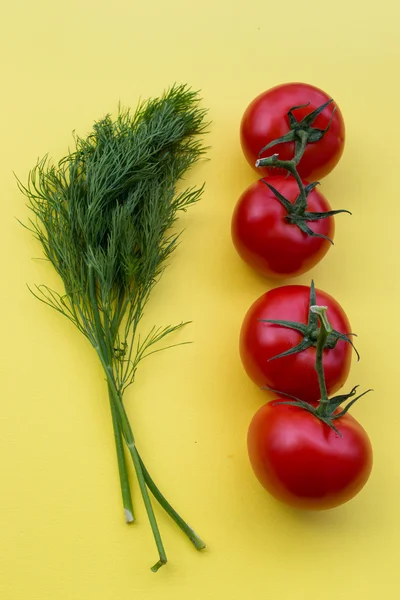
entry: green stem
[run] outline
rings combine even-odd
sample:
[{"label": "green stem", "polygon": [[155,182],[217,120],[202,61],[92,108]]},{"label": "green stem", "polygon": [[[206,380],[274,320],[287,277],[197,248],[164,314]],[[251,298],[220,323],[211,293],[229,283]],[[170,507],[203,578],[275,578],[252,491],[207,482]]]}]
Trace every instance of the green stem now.
[{"label": "green stem", "polygon": [[186,534],[197,550],[203,550],[206,546],[204,542],[196,533],[182,518],[163,495],[151,477],[138,452],[139,458],[146,483],[155,498],[167,513],[174,521],[182,531]]},{"label": "green stem", "polygon": [[88,270],[88,274],[89,292],[95,327],[96,338],[103,356],[107,356],[108,352],[107,347],[104,340],[104,329],[102,324],[100,315],[98,307],[97,296],[95,281],[93,270],[93,266],[89,264]]},{"label": "green stem", "polygon": [[150,569],[155,572],[162,566],[167,563],[167,559],[161,536],[146,485],[140,460],[136,448],[133,434],[122,400],[115,386],[112,370],[111,366],[106,364],[97,347],[98,353],[107,377],[112,400],[116,409],[122,432],[125,441],[132,458],[141,493],[159,554],[159,561]]},{"label": "green stem", "polygon": [[299,130],[297,133],[300,143],[295,155],[292,160],[280,160],[277,153],[269,157],[258,159],[255,164],[256,167],[264,167],[269,166],[286,170],[295,178],[299,188],[299,195],[296,201],[295,206],[299,213],[304,213],[307,209],[307,195],[305,187],[297,170],[297,166],[304,154],[308,140],[308,135],[306,131]]},{"label": "green stem", "polygon": [[320,325],[316,348],[316,352],[315,369],[317,373],[321,395],[320,402],[316,412],[322,417],[326,416],[326,410],[329,404],[329,400],[324,373],[323,364],[323,352],[329,335],[332,331],[332,328],[329,322],[326,314],[327,310],[327,306],[314,306],[309,307],[311,312],[318,315]]},{"label": "green stem", "polygon": [[126,523],[129,524],[134,521],[134,512],[130,488],[129,479],[123,444],[123,439],[118,418],[118,415],[113,400],[111,391],[109,386],[110,407],[112,418],[113,427],[116,450],[119,474],[122,499]]},{"label": "green stem", "polygon": [[[141,478],[139,478],[138,471],[140,470],[143,476],[144,482],[150,490],[154,497],[182,531],[186,534],[197,550],[201,550],[206,547],[205,543],[187,523],[183,519],[167,500],[161,492],[151,477],[140,456],[135,444],[133,434],[121,398],[116,389],[114,384],[110,387],[114,404],[118,398],[117,406],[119,419],[123,418],[121,424],[125,440],[132,457],[142,493]],[[158,530],[157,521],[150,516],[154,514],[147,492],[145,487],[148,503],[143,496],[146,509],[150,509],[151,513],[148,512],[150,523],[152,527],[155,539],[159,541],[162,545],[161,537],[154,532]],[[151,569],[156,572],[159,567],[166,563],[167,560],[165,554],[160,553],[160,561]],[[104,365],[109,378],[110,374],[110,368],[103,364]]]},{"label": "green stem", "polygon": [[300,140],[300,144],[292,160],[295,163],[296,168],[304,154],[308,141],[308,133],[302,130],[298,130],[297,135]]},{"label": "green stem", "polygon": [[174,521],[189,538],[198,550],[204,549],[205,544],[187,523],[179,515],[162,494],[152,479],[137,451],[133,434],[123,403],[121,394],[117,391],[110,357],[103,336],[103,329],[98,308],[96,291],[93,272],[92,268],[89,268],[89,288],[95,324],[97,344],[95,348],[98,354],[107,378],[118,458],[118,464],[120,469],[121,487],[125,505],[126,501],[129,505],[128,494],[131,501],[125,458],[123,451],[121,435],[122,434],[132,458],[139,485],[159,554],[159,561],[152,567],[152,571],[156,571],[167,562],[167,558],[148,492],[147,485],[155,498]]},{"label": "green stem", "polygon": [[300,144],[298,149],[294,157],[291,162],[295,163],[292,173],[298,185],[300,193],[296,201],[295,206],[298,213],[302,214],[306,211],[308,206],[307,199],[307,195],[305,187],[299,174],[297,170],[297,166],[302,158],[306,148],[308,140],[308,136],[306,132],[299,130],[298,135],[300,139]]},{"label": "green stem", "polygon": [[294,205],[296,210],[297,214],[304,214],[308,207],[307,196],[306,189],[300,176],[295,166],[291,172],[295,179],[298,185],[299,189],[299,195]]},{"label": "green stem", "polygon": [[[112,400],[112,393],[109,385],[110,406],[112,418],[115,444],[116,450],[121,492],[125,519],[128,524],[134,522],[134,514],[128,474],[126,462],[122,440],[122,436],[115,406]],[[88,273],[89,281],[89,292],[90,296],[96,332],[96,336],[102,355],[106,360],[106,362],[111,362],[110,352],[104,339],[104,330],[98,309],[97,296],[94,275],[92,265],[89,265]]]}]

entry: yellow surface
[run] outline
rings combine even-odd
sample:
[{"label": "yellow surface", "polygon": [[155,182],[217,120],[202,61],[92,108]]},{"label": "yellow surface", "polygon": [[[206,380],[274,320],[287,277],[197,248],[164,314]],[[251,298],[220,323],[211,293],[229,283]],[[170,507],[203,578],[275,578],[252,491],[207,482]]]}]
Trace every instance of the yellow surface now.
[{"label": "yellow surface", "polygon": [[[81,600],[150,599],[275,600],[398,599],[398,542],[400,531],[400,405],[398,396],[399,286],[400,280],[398,170],[400,155],[399,99],[400,9],[395,0],[286,3],[204,0],[196,5],[183,0],[54,2],[16,0],[2,6],[1,59],[1,273],[0,536],[0,600]],[[238,140],[238,123],[247,104],[263,89],[290,80],[302,80],[324,88],[340,105],[347,125],[347,144],[340,164],[321,186],[333,207],[350,209],[354,215],[337,217],[336,245],[318,267],[297,281],[308,283],[311,273],[319,287],[333,294],[343,305],[357,333],[362,361],[353,365],[348,383],[376,389],[352,411],[370,433],[375,451],[375,465],[369,484],[353,502],[325,514],[307,514],[290,510],[274,502],[259,486],[248,464],[245,441],[249,419],[268,397],[246,378],[238,357],[237,340],[242,318],[252,301],[275,284],[252,273],[237,257],[230,240],[230,217],[239,194],[256,177],[242,156]],[[170,563],[156,575],[149,570],[157,556],[136,484],[133,489],[138,522],[126,527],[122,517],[106,387],[93,350],[67,321],[30,297],[25,283],[58,283],[49,265],[30,259],[40,256],[40,248],[15,220],[29,216],[11,172],[24,179],[39,155],[62,156],[71,142],[72,129],[84,135],[94,121],[119,104],[135,106],[139,99],[157,95],[175,81],[186,82],[201,91],[212,120],[209,160],[196,168],[188,181],[208,183],[203,200],[181,220],[187,232],[148,308],[145,325],[194,320],[176,340],[192,339],[194,344],[156,355],[143,364],[126,400],[140,448],[160,487],[208,543],[208,551],[198,554],[168,519],[156,509]]]}]

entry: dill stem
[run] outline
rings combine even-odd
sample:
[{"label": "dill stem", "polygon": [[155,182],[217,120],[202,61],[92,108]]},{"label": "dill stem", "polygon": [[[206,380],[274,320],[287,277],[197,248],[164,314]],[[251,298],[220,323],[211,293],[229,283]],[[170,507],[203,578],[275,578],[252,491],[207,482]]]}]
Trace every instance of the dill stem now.
[{"label": "dill stem", "polygon": [[126,462],[123,445],[123,439],[119,423],[118,416],[112,397],[110,386],[108,386],[113,427],[117,458],[119,474],[121,493],[125,518],[127,525],[135,521],[134,512],[130,488],[129,479]]},{"label": "dill stem", "polygon": [[93,268],[89,265],[89,290],[95,326],[97,343],[96,349],[107,377],[112,416],[123,500],[125,512],[131,508],[130,514],[133,521],[133,511],[125,459],[122,444],[122,436],[123,436],[132,457],[142,495],[159,552],[160,561],[151,569],[155,571],[167,561],[160,534],[148,493],[147,486],[156,500],[186,535],[198,550],[205,548],[205,544],[194,531],[182,518],[162,494],[147,470],[137,450],[129,420],[124,407],[121,393],[117,390],[111,362],[110,353],[104,339],[104,331],[99,312]]},{"label": "dill stem", "polygon": [[104,338],[104,330],[101,321],[97,299],[96,287],[92,265],[89,265],[88,272],[89,293],[93,315],[95,328],[95,336],[94,345],[99,357],[106,375],[107,379],[110,398],[118,417],[121,428],[120,430],[117,422],[117,431],[121,431],[132,458],[141,493],[159,554],[159,561],[150,569],[155,572],[163,565],[168,562],[158,526],[148,492],[139,458],[135,446],[135,441],[128,417],[120,394],[117,389],[108,350]]},{"label": "dill stem", "polygon": [[[125,518],[126,522],[130,523],[134,521],[133,505],[131,496],[129,480],[122,439],[116,408],[112,399],[112,391],[109,381],[108,386],[113,427],[117,458],[121,492]],[[96,287],[92,265],[89,265],[88,272],[89,292],[95,327],[96,332],[96,336],[101,354],[106,361],[111,363],[110,351],[104,338],[104,331],[99,312],[97,301]]]},{"label": "dill stem", "polygon": [[111,398],[117,411],[121,426],[121,430],[127,446],[132,458],[142,496],[154,537],[159,554],[159,561],[150,569],[155,572],[163,565],[167,563],[167,558],[154,512],[147,489],[140,460],[136,448],[133,433],[123,404],[122,399],[115,386],[112,370],[111,366],[105,363],[103,358],[99,349],[97,348],[101,360],[107,377]]},{"label": "dill stem", "polygon": [[154,497],[162,507],[178,526],[187,536],[193,544],[197,550],[203,550],[206,546],[202,539],[195,532],[182,518],[163,495],[151,477],[140,456],[136,448],[146,483]]},{"label": "dill stem", "polygon": [[99,348],[97,347],[97,351],[105,371],[108,382],[110,396],[110,400],[113,404],[116,412],[117,420],[116,427],[122,434],[131,455],[145,506],[159,553],[160,559],[151,569],[156,572],[162,565],[166,564],[167,560],[158,526],[147,490],[147,486],[156,500],[184,533],[185,533],[197,550],[201,550],[205,548],[205,543],[187,523],[183,519],[172,506],[163,495],[151,477],[140,456],[135,443],[134,437],[126,411],[120,394],[116,388],[111,366],[105,363]]}]

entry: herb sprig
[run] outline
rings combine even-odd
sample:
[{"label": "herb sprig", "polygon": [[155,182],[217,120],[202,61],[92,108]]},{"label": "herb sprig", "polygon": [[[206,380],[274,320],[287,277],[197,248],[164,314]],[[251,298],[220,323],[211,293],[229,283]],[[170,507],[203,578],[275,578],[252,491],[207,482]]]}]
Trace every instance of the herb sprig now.
[{"label": "herb sprig", "polygon": [[141,102],[134,112],[120,108],[115,120],[109,115],[95,123],[91,134],[85,138],[75,136],[75,149],[54,166],[47,156],[39,161],[29,175],[27,186],[18,182],[32,212],[28,227],[42,246],[44,253],[63,281],[65,293],[61,294],[43,284],[31,289],[36,297],[68,318],[88,340],[97,352],[107,380],[114,431],[124,510],[127,522],[133,522],[134,516],[124,449],[124,441],[130,453],[160,558],[151,570],[157,571],[167,560],[149,495],[149,491],[199,550],[205,548],[204,543],[169,504],[152,479],[138,452],[123,400],[125,389],[133,383],[138,365],[144,358],[161,349],[156,345],[186,323],[152,328],[144,339],[138,336],[138,327],[151,292],[165,268],[167,260],[178,245],[180,234],[171,230],[180,212],[197,202],[203,191],[203,186],[188,188],[178,193],[177,185],[189,168],[198,161],[205,151],[199,136],[205,132],[205,110],[199,108],[199,94],[184,85],[175,85],[159,98]]}]

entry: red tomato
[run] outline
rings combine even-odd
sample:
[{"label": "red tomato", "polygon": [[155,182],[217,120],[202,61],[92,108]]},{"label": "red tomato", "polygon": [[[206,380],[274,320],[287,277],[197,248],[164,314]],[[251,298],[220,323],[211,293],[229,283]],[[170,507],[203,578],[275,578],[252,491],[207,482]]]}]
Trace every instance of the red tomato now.
[{"label": "red tomato", "polygon": [[[314,237],[304,232],[296,225],[287,221],[288,212],[263,181],[259,180],[250,185],[240,197],[233,214],[231,230],[234,246],[243,260],[253,268],[266,276],[273,277],[297,276],[309,270],[321,260],[331,246],[329,240],[319,237]],[[293,204],[300,193],[295,179],[278,176],[266,180],[288,200]],[[314,232],[333,239],[334,233],[334,217],[329,217],[313,222],[307,221],[306,225]],[[325,212],[331,210],[326,198],[315,188],[308,195],[308,212]]]},{"label": "red tomato", "polygon": [[370,441],[364,429],[348,412],[334,423],[343,437],[339,437],[331,428],[312,414],[299,407],[279,404],[274,401],[263,406],[254,416],[248,431],[248,453],[253,470],[260,483],[277,499],[285,503],[299,508],[317,510],[333,508],[351,499],[363,488],[369,477],[372,466],[372,450]]},{"label": "red tomato", "polygon": [[[320,396],[317,374],[314,367],[315,363],[316,348],[312,346],[300,352],[274,360],[268,360],[292,348],[304,340],[304,336],[297,331],[279,325],[260,322],[260,319],[286,320],[308,324],[310,290],[309,286],[291,285],[275,288],[258,298],[246,314],[240,333],[240,354],[243,365],[250,378],[260,387],[266,386],[291,395],[308,402],[319,400]],[[333,349],[324,349],[323,364],[328,394],[334,393],[344,385],[350,369],[352,348],[348,342],[339,339]],[[327,293],[316,290],[316,304],[329,307],[327,313],[333,329],[343,334],[352,332],[347,317],[340,305]],[[314,331],[309,334],[309,339],[316,339],[318,332]]]},{"label": "red tomato", "polygon": [[[240,136],[242,149],[247,160],[253,168],[262,148],[275,139],[280,138],[290,130],[289,120],[287,116],[288,111],[295,106],[303,105],[309,102],[309,106],[293,111],[298,122],[330,99],[326,93],[316,87],[302,83],[290,83],[277,86],[261,94],[253,100],[246,110],[241,121]],[[318,180],[331,172],[338,162],[343,152],[345,137],[345,128],[342,115],[338,107],[332,103],[326,107],[313,123],[313,127],[320,129],[325,129],[331,119],[333,106],[337,107],[330,127],[321,140],[308,144],[304,154],[297,168],[301,177],[314,181]],[[294,155],[294,142],[288,142],[277,145],[263,153],[261,157],[269,156],[275,153],[279,153],[279,160],[291,160]],[[276,174],[276,169],[264,168],[255,169],[262,175]]]}]

